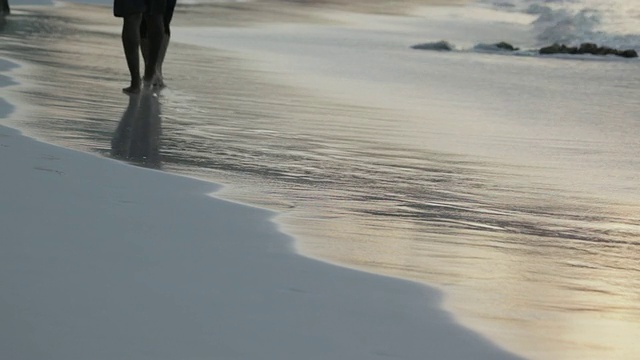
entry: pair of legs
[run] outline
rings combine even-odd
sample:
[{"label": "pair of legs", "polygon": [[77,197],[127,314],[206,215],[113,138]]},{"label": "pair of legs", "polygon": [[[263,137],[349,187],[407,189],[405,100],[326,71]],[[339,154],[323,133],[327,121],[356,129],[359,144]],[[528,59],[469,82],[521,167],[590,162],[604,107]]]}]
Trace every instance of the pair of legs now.
[{"label": "pair of legs", "polygon": [[[171,33],[170,28],[170,23],[172,19],[174,9],[176,4],[176,0],[167,0],[167,6],[163,18],[163,29],[164,31],[163,38],[157,58],[155,78],[154,78],[152,86],[164,87],[164,81],[162,67],[170,40]],[[140,28],[141,40],[141,48],[143,57],[145,62],[145,66],[148,66],[150,62],[150,40],[148,36],[148,27],[145,19],[143,18]]]},{"label": "pair of legs", "polygon": [[[172,17],[174,8],[177,0],[114,0],[114,16],[123,18],[122,40],[125,56],[131,77],[131,82],[129,87],[122,89],[126,93],[138,93],[143,84],[151,86],[156,82],[158,68],[161,71],[168,40],[164,40],[165,34],[169,34],[168,27]],[[142,48],[145,64],[145,68],[143,77],[141,82],[140,75],[139,55]],[[145,40],[143,45],[142,34]]]},{"label": "pair of legs", "polygon": [[[143,52],[145,60],[145,68],[143,78],[145,84],[152,85],[154,81],[164,42],[164,32],[163,13],[153,12],[136,12],[123,17],[123,22],[122,39],[125,55],[131,78],[131,82],[129,87],[122,89],[126,93],[135,93],[139,92],[142,85],[140,77],[140,60],[139,56],[141,47],[141,33],[140,29],[143,19],[146,25],[146,43]],[[164,54],[162,54],[162,61],[164,58]]]}]

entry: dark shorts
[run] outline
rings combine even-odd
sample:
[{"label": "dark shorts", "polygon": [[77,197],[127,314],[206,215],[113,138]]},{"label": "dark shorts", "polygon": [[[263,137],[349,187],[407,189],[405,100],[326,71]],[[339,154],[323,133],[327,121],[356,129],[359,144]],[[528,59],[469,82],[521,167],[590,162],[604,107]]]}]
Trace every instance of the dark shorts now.
[{"label": "dark shorts", "polygon": [[[163,19],[165,34],[170,37],[170,25],[173,15],[176,4],[176,0],[166,0],[166,5],[165,10],[163,13]],[[143,17],[141,24],[140,33],[142,38],[146,38],[147,28],[145,21]]]},{"label": "dark shorts", "polygon": [[165,14],[168,2],[173,2],[175,8],[175,0],[114,0],[114,6],[113,8],[114,16],[119,17],[124,17],[138,13],[159,14]]}]

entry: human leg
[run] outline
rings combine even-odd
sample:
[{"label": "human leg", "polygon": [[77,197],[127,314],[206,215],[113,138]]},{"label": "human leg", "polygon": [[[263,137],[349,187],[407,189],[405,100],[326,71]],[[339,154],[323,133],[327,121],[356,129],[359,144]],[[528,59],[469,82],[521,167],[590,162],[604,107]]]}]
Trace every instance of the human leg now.
[{"label": "human leg", "polygon": [[135,93],[139,92],[141,83],[140,80],[139,56],[140,38],[139,28],[142,17],[142,13],[135,13],[125,16],[123,19],[122,40],[124,52],[131,78],[131,82],[129,87],[123,89],[123,92],[128,93]]},{"label": "human leg", "polygon": [[[172,19],[175,6],[176,6],[176,0],[166,0],[166,5],[163,14],[163,38],[159,48],[157,61],[156,62],[156,70],[152,85],[162,87],[164,86],[163,75],[163,70],[162,72],[163,64],[170,39],[170,23]],[[149,28],[146,20],[144,17],[140,28],[141,38],[141,49],[146,66],[150,66],[150,41],[148,37]]]},{"label": "human leg", "polygon": [[163,17],[164,33],[164,38],[160,49],[157,67],[157,72],[160,81],[159,85],[163,87],[163,73],[162,68],[163,64],[169,44],[171,35],[170,26],[176,4],[176,0],[167,0],[165,12]]},{"label": "human leg", "polygon": [[147,25],[148,47],[148,54],[143,80],[147,84],[151,85],[156,73],[156,67],[158,63],[158,59],[164,36],[163,31],[163,22],[162,15],[156,14],[144,14]]},{"label": "human leg", "polygon": [[147,24],[144,16],[143,16],[140,27],[140,34],[141,38],[140,47],[144,62],[145,66],[147,66],[149,59],[149,44],[147,30]]},{"label": "human leg", "polygon": [[145,70],[143,80],[145,84],[151,86],[155,77],[158,59],[164,36],[164,31],[163,18],[166,7],[166,0],[145,0],[146,6],[146,11],[144,14],[144,20],[146,24],[146,36],[148,40],[148,49],[145,64]]}]

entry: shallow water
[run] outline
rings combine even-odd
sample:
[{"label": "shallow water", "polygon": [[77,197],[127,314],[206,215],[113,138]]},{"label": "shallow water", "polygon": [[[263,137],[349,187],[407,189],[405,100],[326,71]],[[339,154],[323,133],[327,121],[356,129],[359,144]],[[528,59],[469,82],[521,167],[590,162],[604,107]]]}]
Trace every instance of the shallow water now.
[{"label": "shallow water", "polygon": [[[136,159],[141,164],[230,184],[225,196],[279,210],[286,228],[299,238],[302,251],[336,262],[434,283],[450,294],[447,306],[460,316],[461,321],[491,336],[502,345],[535,359],[609,358],[632,359],[640,355],[635,343],[640,333],[640,251],[640,161],[637,157],[640,106],[632,93],[639,80],[636,61],[546,59],[465,52],[429,53],[407,49],[414,41],[431,40],[424,33],[456,40],[456,30],[441,29],[435,20],[353,16],[351,25],[326,27],[300,25],[206,30],[184,28],[175,38],[197,44],[203,39],[218,50],[173,43],[166,67],[170,87],[161,93],[158,103],[139,105],[155,114],[146,154]],[[108,155],[117,154],[129,101],[118,91],[127,81],[117,34],[95,30],[79,30],[78,12],[61,9],[47,16],[36,12],[17,16],[1,34],[0,52],[28,64],[20,78],[32,85],[14,96],[34,106],[37,115],[13,124],[35,136],[70,147]],[[505,23],[515,38],[527,41],[528,35]]]}]

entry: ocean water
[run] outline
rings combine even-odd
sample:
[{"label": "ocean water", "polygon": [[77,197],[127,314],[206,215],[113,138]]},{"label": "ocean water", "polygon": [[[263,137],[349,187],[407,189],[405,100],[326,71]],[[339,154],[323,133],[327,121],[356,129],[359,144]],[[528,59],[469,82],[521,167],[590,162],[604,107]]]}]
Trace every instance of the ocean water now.
[{"label": "ocean water", "polygon": [[[447,293],[445,305],[459,320],[509,349],[533,359],[640,358],[640,234],[640,103],[637,98],[640,60],[609,57],[540,57],[533,50],[549,43],[595,41],[602,45],[640,49],[639,5],[629,1],[484,1],[463,6],[417,8],[405,16],[345,14],[332,7],[309,7],[303,4],[264,8],[250,3],[182,2],[175,16],[174,39],[165,68],[169,86],[148,110],[158,115],[144,138],[146,152],[129,160],[142,165],[209,179],[228,185],[223,196],[279,210],[282,227],[300,239],[298,246],[305,253],[334,262],[435,284]],[[127,82],[117,31],[118,22],[109,17],[109,8],[73,7],[18,12],[1,33],[0,53],[25,63],[21,78],[29,87],[14,96],[31,105],[33,114],[12,124],[33,135],[63,145],[118,158],[130,103],[118,90]],[[475,45],[507,41],[523,49],[515,54],[475,50]],[[442,40],[455,44],[455,52],[413,51],[411,45]],[[228,26],[236,20],[244,26]]]},{"label": "ocean water", "polygon": [[639,48],[640,44],[640,38],[638,34],[638,26],[640,22],[640,4],[634,1],[624,0],[603,1],[597,0],[565,0],[551,1],[529,0],[514,0],[510,1],[482,0],[483,4],[509,12],[530,14],[536,17],[533,23],[532,30],[540,42],[548,43],[558,42],[571,43],[586,42],[605,43],[613,47]]}]

